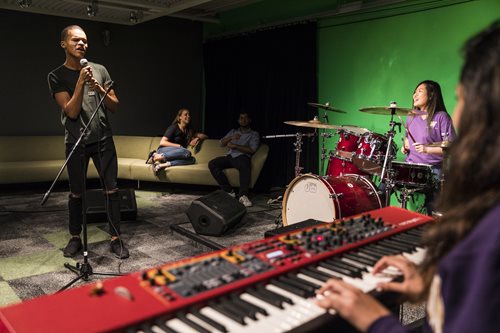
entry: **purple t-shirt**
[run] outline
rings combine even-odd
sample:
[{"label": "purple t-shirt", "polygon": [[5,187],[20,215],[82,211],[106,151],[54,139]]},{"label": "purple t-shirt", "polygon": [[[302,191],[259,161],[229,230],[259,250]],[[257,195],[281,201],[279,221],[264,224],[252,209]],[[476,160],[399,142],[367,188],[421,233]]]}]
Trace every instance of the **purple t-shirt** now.
[{"label": "purple t-shirt", "polygon": [[[409,130],[415,139],[417,143],[427,144],[429,143],[445,141],[446,139],[449,141],[453,141],[456,135],[451,118],[445,111],[440,111],[435,113],[432,121],[429,127],[427,125],[427,120],[420,117],[422,116],[409,116],[406,122]],[[413,141],[407,133],[410,148],[409,153],[406,157],[406,162],[415,163],[420,163],[434,165],[440,165],[442,161],[443,157],[442,155],[432,154],[418,153],[413,145]]]}]

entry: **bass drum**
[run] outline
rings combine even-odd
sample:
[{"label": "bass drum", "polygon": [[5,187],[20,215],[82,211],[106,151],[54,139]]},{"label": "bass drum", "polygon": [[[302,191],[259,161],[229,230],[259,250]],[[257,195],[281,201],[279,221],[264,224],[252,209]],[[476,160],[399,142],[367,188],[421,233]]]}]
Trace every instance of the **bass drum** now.
[{"label": "bass drum", "polygon": [[342,218],[383,207],[381,201],[373,184],[367,179],[359,175],[345,175],[333,178],[326,177],[322,177],[312,174],[305,174],[297,177],[290,183],[284,195],[282,213],[283,225],[289,225],[307,220],[312,219],[324,222],[331,222],[335,219]]}]

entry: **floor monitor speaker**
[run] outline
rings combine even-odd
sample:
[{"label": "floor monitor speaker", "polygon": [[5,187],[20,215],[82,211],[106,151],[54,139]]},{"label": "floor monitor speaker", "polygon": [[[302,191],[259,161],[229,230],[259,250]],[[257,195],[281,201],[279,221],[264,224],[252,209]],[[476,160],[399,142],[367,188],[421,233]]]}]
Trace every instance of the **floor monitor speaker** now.
[{"label": "floor monitor speaker", "polygon": [[218,190],[207,195],[194,200],[188,209],[186,213],[196,233],[203,235],[216,236],[221,236],[229,229],[238,224],[246,212],[246,207],[223,190]]},{"label": "floor monitor speaker", "polygon": [[[102,189],[96,189],[94,190],[88,190],[86,193],[87,222],[91,223],[94,222],[108,222],[105,206],[105,198]],[[121,221],[125,221],[136,220],[137,216],[137,207],[135,193],[134,189],[119,189]]]}]

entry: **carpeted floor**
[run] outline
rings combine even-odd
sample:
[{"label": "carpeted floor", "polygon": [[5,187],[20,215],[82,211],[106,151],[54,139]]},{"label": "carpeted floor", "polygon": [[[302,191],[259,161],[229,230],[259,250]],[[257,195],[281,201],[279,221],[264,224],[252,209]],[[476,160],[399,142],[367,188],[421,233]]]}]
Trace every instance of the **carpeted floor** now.
[{"label": "carpeted floor", "polygon": [[[40,204],[44,191],[18,191],[0,194],[0,306],[10,304],[42,295],[53,293],[72,281],[77,276],[65,268],[64,263],[74,264],[83,262],[83,255],[72,258],[65,258],[61,252],[68,240],[67,223],[67,200],[68,192],[60,190],[53,193],[42,208]],[[127,273],[211,251],[211,248],[171,231],[170,226],[176,224],[189,231],[193,231],[192,225],[185,213],[192,201],[211,192],[215,189],[198,190],[170,187],[165,190],[135,190],[138,214],[137,220],[122,222],[122,237],[126,243],[130,252],[130,258],[122,260],[116,259],[109,251],[109,236],[107,232],[107,223],[88,223],[88,260],[94,272]],[[268,196],[261,194],[253,196],[254,206],[249,209],[239,224],[220,237],[206,237],[211,241],[224,247],[262,238],[265,231],[275,228],[274,221],[281,212],[279,207],[267,205]],[[106,277],[93,274],[89,282]],[[87,282],[80,280],[72,286],[78,286]]]}]

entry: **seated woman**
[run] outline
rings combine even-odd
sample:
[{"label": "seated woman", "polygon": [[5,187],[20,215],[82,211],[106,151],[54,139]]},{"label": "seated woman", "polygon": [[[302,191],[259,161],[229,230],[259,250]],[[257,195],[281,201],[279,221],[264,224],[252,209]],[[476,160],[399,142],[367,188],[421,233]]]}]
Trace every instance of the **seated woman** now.
[{"label": "seated woman", "polygon": [[152,159],[154,165],[153,170],[155,174],[159,171],[170,166],[195,164],[195,159],[187,148],[188,146],[195,147],[203,140],[208,138],[205,134],[194,132],[191,127],[190,124],[191,117],[188,109],[183,108],[179,110],[171,125],[166,130],[160,142],[160,145],[157,150],[152,152],[148,161]]}]

